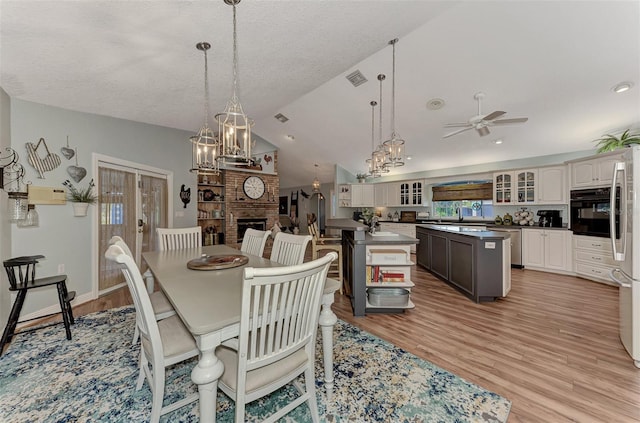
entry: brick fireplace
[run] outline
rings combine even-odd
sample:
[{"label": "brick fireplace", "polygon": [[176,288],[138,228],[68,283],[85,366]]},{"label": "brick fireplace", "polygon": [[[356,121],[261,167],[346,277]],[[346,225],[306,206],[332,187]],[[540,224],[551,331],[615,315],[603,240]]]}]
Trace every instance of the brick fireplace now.
[{"label": "brick fireplace", "polygon": [[[232,246],[239,245],[238,234],[238,222],[242,226],[244,222],[265,221],[265,229],[271,229],[278,220],[279,176],[275,175],[249,171],[235,170],[225,170],[225,207],[226,211],[225,232],[225,243]],[[257,200],[252,200],[246,197],[242,188],[245,179],[250,176],[258,176],[265,182],[265,194]],[[277,171],[277,152],[274,158],[276,173]]]}]

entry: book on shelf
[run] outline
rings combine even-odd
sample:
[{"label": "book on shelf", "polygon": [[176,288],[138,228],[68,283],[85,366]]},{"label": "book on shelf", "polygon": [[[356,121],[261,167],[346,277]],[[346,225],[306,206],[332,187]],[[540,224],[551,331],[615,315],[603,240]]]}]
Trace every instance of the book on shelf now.
[{"label": "book on shelf", "polygon": [[388,271],[386,272],[382,272],[381,275],[381,282],[405,282],[405,277],[404,273],[400,272],[396,272]]}]

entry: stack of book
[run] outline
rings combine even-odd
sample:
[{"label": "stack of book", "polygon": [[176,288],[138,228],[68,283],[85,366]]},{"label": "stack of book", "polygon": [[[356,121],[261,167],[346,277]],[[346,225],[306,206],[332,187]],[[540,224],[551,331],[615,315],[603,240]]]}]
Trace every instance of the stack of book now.
[{"label": "stack of book", "polygon": [[369,283],[392,282],[405,282],[405,273],[398,271],[381,271],[379,265],[375,265],[371,266],[366,266],[366,282]]}]

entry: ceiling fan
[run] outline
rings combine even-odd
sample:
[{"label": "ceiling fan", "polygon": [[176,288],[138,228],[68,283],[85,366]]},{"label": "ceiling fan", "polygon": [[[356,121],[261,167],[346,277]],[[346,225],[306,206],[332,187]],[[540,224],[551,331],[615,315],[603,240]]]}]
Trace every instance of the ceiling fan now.
[{"label": "ceiling fan", "polygon": [[449,123],[444,125],[445,128],[462,128],[447,134],[442,137],[447,138],[458,134],[468,130],[475,129],[481,137],[490,134],[489,128],[490,126],[511,124],[518,123],[524,123],[529,119],[527,118],[496,119],[506,114],[504,111],[495,111],[485,116],[482,115],[481,108],[481,102],[485,95],[484,93],[478,91],[474,96],[478,103],[478,114],[469,119],[469,121],[464,123]]}]

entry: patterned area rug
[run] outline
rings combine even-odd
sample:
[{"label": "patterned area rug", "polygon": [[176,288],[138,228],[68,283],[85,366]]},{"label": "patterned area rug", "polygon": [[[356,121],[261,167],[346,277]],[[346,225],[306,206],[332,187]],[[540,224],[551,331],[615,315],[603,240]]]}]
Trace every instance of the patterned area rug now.
[{"label": "patterned area rug", "polygon": [[[148,421],[151,408],[151,393],[146,383],[140,391],[135,391],[139,346],[131,346],[135,317],[131,306],[78,317],[72,329],[73,339],[66,341],[63,325],[57,325],[17,336],[0,360],[0,422],[125,422]],[[321,344],[317,345],[316,381],[321,420],[330,422],[506,422],[511,403],[501,396],[483,389],[342,321],[338,321],[334,333],[335,349],[335,386],[333,399],[327,400],[323,383]],[[176,367],[168,374],[166,400],[172,401],[196,389],[190,379],[190,371],[195,364],[193,360]],[[258,421],[271,414],[276,407],[297,394],[294,388],[284,388],[272,395],[247,406],[247,421]],[[162,417],[162,422],[196,422],[200,419],[196,402]],[[234,402],[218,391],[217,422],[233,422]],[[303,404],[282,420],[290,422],[311,422],[307,405]]]}]

